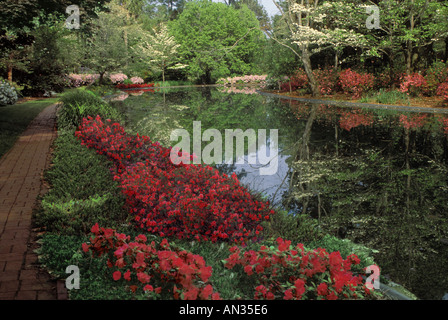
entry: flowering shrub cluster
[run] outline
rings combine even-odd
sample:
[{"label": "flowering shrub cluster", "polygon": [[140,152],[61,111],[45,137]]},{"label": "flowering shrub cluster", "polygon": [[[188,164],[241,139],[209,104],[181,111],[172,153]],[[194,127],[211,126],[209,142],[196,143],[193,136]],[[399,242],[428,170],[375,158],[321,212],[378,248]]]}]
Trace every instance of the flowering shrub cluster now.
[{"label": "flowering shrub cluster", "polygon": [[117,84],[122,83],[126,80],[128,79],[127,75],[126,75],[122,73],[118,73],[114,74],[110,74],[109,77],[109,78],[113,84]]},{"label": "flowering shrub cluster", "polygon": [[400,91],[412,96],[417,96],[422,94],[427,84],[426,80],[424,76],[418,73],[413,73],[411,74],[402,76],[402,80],[400,86]]},{"label": "flowering shrub cluster", "polygon": [[339,83],[342,89],[345,94],[351,94],[354,99],[361,97],[361,95],[373,87],[374,83],[374,76],[368,73],[362,74],[353,71],[349,68],[341,72],[339,76]]},{"label": "flowering shrub cluster", "polygon": [[[75,87],[86,86],[90,85],[100,78],[100,74],[76,74],[72,73],[68,75],[69,83],[71,87]],[[107,74],[106,77],[110,79],[113,84],[123,84],[127,80],[134,84],[143,84],[144,80],[140,77],[132,77],[129,81],[127,75],[120,73],[115,74]]]},{"label": "flowering shrub cluster", "polygon": [[74,74],[72,73],[68,75],[69,82],[71,87],[75,87],[86,86],[93,84],[100,76],[99,74]]},{"label": "flowering shrub cluster", "polygon": [[313,70],[314,75],[319,85],[319,90],[320,94],[325,95],[330,95],[336,93],[338,90],[338,78],[339,76],[337,72],[330,68],[328,69],[322,69],[318,68],[320,69]]},{"label": "flowering shrub cluster", "polygon": [[85,253],[89,252],[95,257],[107,255],[107,263],[114,281],[125,286],[134,293],[144,292],[152,298],[158,298],[162,295],[184,300],[220,300],[220,294],[214,291],[209,279],[212,274],[212,268],[206,265],[203,257],[186,251],[172,248],[165,238],[158,246],[154,242],[148,243],[147,237],[142,234],[136,236],[134,241],[127,235],[119,233],[112,229],[101,228],[96,223],[91,230],[93,234],[89,243],[83,243],[82,248]]},{"label": "flowering shrub cluster", "polygon": [[217,83],[226,85],[241,84],[257,84],[264,85],[267,77],[267,75],[246,75],[244,76],[230,77],[218,79]]},{"label": "flowering shrub cluster", "polygon": [[144,79],[140,77],[136,76],[133,77],[129,80],[134,84],[142,84],[144,83]]},{"label": "flowering shrub cluster", "polygon": [[281,91],[291,91],[289,90],[295,91],[299,89],[303,89],[307,87],[308,85],[308,79],[303,69],[300,69],[295,72],[295,74],[290,77],[286,77],[285,81],[281,83],[280,87]]},{"label": "flowering shrub cluster", "polygon": [[442,83],[438,86],[436,94],[444,99],[445,102],[448,102],[448,82],[443,82],[445,83]]},{"label": "flowering shrub cluster", "polygon": [[126,199],[130,212],[135,218],[136,225],[149,232],[163,236],[173,236],[179,238],[216,241],[221,240],[243,243],[250,239],[257,240],[262,230],[261,221],[269,220],[274,211],[269,208],[269,202],[259,200],[240,184],[235,174],[230,177],[209,166],[183,164],[175,165],[170,160],[171,148],[162,147],[158,142],[152,142],[148,136],[130,135],[117,123],[103,122],[100,117],[92,118],[85,119],[76,134],[87,147],[94,148],[98,153],[106,155],[115,164],[114,179],[119,182]]},{"label": "flowering shrub cluster", "polygon": [[261,246],[258,251],[252,250],[242,251],[240,247],[235,246],[230,249],[231,255],[224,262],[228,270],[237,267],[242,268],[244,272],[252,281],[254,289],[254,299],[274,299],[297,300],[304,299],[335,300],[341,298],[355,299],[362,298],[371,293],[364,283],[361,275],[356,275],[351,271],[352,265],[357,265],[361,262],[356,255],[351,254],[344,260],[338,251],[329,253],[324,249],[305,250],[303,244],[298,244],[293,248],[291,241],[277,238],[277,247]]},{"label": "flowering shrub cluster", "polygon": [[[372,74],[364,73],[366,74],[361,74],[351,70],[352,69],[347,69],[339,73],[331,69],[315,69],[313,72],[315,78],[319,85],[319,92],[323,95],[331,95],[341,91],[346,94],[350,94],[354,98],[358,98],[365,92],[373,87],[375,78]],[[281,91],[294,91],[300,89],[309,89],[309,81],[303,69],[299,69],[296,73],[281,84]]]}]

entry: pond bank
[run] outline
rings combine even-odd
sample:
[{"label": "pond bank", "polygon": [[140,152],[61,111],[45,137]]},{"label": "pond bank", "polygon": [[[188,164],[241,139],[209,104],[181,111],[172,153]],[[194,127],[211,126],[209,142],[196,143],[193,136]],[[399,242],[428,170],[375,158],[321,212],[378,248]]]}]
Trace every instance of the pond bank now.
[{"label": "pond bank", "polygon": [[265,96],[269,96],[273,97],[289,99],[306,103],[323,104],[339,106],[348,107],[383,109],[392,110],[412,112],[418,112],[441,113],[448,113],[448,108],[426,107],[395,105],[379,104],[369,103],[353,102],[338,100],[315,99],[309,98],[305,98],[294,96],[286,95],[282,93],[276,93],[272,91],[264,91],[258,90],[257,92]]}]

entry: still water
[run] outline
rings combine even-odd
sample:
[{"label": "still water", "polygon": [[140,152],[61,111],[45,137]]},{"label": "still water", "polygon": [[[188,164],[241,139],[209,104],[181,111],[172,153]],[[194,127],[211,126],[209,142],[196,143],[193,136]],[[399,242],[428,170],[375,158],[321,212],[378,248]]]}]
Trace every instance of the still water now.
[{"label": "still water", "polygon": [[[208,129],[216,129],[224,135],[226,129],[255,130],[278,130],[278,139],[269,134],[265,141],[257,140],[256,152],[250,153],[248,144],[242,157],[238,158],[234,152],[234,158],[216,166],[223,172],[237,174],[241,182],[255,192],[260,193],[276,205],[292,213],[302,213],[317,219],[322,229],[341,238],[346,238],[376,250],[375,260],[381,268],[383,275],[403,285],[421,299],[441,299],[448,290],[448,277],[445,268],[448,262],[448,113],[420,112],[359,107],[340,107],[319,103],[307,103],[279,97],[259,94],[252,90],[227,91],[221,88],[208,87],[207,88],[168,88],[158,92],[127,92],[115,99],[118,106],[124,113],[127,130],[149,136],[167,146],[177,144],[169,138],[174,129],[183,128],[193,136],[193,122],[200,121],[202,133]],[[276,165],[274,174],[260,176],[260,167],[267,165],[256,161],[261,156],[270,156]],[[202,141],[202,150],[211,142]]]}]

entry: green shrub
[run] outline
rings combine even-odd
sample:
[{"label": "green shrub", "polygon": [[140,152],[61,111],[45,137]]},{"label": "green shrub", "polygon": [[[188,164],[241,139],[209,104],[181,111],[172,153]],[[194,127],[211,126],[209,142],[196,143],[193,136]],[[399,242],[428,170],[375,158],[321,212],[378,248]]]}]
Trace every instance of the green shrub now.
[{"label": "green shrub", "polygon": [[127,212],[123,209],[124,200],[116,184],[112,179],[107,161],[93,151],[81,145],[72,131],[63,131],[55,142],[55,150],[52,167],[45,174],[47,180],[52,187],[42,200],[41,207],[36,215],[36,222],[48,231],[66,234],[83,234],[88,232],[93,224],[97,222],[116,227],[126,222],[128,217]]},{"label": "green shrub", "polygon": [[58,128],[63,129],[68,129],[79,126],[81,124],[82,118],[89,116],[94,116],[99,115],[103,118],[110,118],[118,121],[120,118],[118,111],[111,106],[104,100],[91,91],[83,89],[77,89],[66,92],[61,98],[62,105],[58,112]]},{"label": "green shrub", "polygon": [[322,238],[323,234],[319,228],[317,220],[302,214],[296,214],[288,213],[283,210],[278,210],[275,214],[271,216],[270,222],[267,222],[264,227],[266,240],[269,239],[274,242],[279,237],[290,240],[294,243],[300,243],[312,241]]},{"label": "green shrub", "polygon": [[1,80],[0,78],[0,105],[2,106],[7,105],[11,105],[16,103],[18,99],[18,96],[17,91],[14,86],[13,86],[7,81]]}]

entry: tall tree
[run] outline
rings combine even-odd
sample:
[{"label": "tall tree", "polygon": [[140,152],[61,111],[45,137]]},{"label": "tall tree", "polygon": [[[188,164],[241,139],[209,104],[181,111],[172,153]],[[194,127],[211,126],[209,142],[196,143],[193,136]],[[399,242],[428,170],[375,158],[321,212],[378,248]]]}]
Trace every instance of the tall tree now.
[{"label": "tall tree", "polygon": [[162,73],[162,80],[165,84],[165,75],[166,69],[173,68],[184,68],[186,65],[178,63],[179,57],[178,59],[177,51],[180,46],[169,32],[166,24],[161,24],[158,28],[154,28],[152,32],[146,32],[143,41],[134,48],[136,54],[139,55],[146,65],[151,69]]},{"label": "tall tree", "polygon": [[100,76],[99,83],[102,84],[104,80],[104,75],[109,72],[114,72],[125,66],[126,59],[128,58],[126,54],[126,45],[124,41],[124,28],[122,19],[112,13],[105,13],[103,11],[95,22],[95,27],[92,37],[87,40],[85,65],[98,72]]},{"label": "tall tree", "polygon": [[250,74],[258,69],[253,62],[260,45],[257,39],[263,36],[260,30],[258,21],[254,13],[245,6],[238,10],[222,3],[216,3],[209,0],[197,0],[186,3],[185,9],[179,17],[171,23],[171,29],[177,41],[181,45],[179,51],[184,63],[188,64],[186,70],[190,78],[201,83],[211,83],[222,77],[233,75]]},{"label": "tall tree", "polygon": [[415,61],[422,55],[421,50],[426,47],[430,46],[438,41],[443,41],[448,33],[448,22],[446,18],[448,12],[448,8],[445,3],[435,1],[423,0],[402,0],[396,1],[384,0],[377,3],[381,13],[381,28],[375,32],[371,33],[371,41],[369,42],[379,55],[386,56],[392,66],[397,58],[402,56],[405,62],[405,70],[408,74],[413,71]]}]

